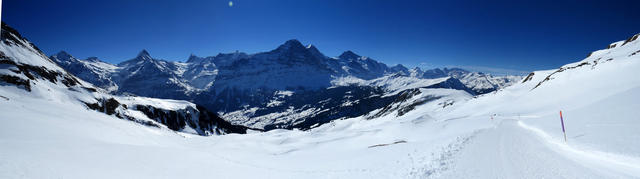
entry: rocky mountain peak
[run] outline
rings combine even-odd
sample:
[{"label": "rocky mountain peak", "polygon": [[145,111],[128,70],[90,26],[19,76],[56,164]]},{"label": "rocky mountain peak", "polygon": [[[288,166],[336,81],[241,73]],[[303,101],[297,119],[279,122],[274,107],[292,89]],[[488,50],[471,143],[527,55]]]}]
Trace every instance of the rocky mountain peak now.
[{"label": "rocky mountain peak", "polygon": [[341,59],[346,59],[344,60],[353,59],[357,59],[361,57],[362,56],[360,56],[349,50],[344,52],[338,57]]},{"label": "rocky mountain peak", "polygon": [[295,39],[292,39],[285,42],[285,43],[279,46],[276,50],[277,51],[295,51],[306,50],[307,48],[302,45],[302,43]]},{"label": "rocky mountain peak", "polygon": [[73,56],[65,51],[61,51],[57,53],[53,56],[56,58],[60,60],[68,60],[75,57],[73,57]]},{"label": "rocky mountain peak", "polygon": [[149,52],[144,49],[140,52],[139,52],[136,58],[136,59],[145,60],[150,60],[152,59],[149,53]]}]

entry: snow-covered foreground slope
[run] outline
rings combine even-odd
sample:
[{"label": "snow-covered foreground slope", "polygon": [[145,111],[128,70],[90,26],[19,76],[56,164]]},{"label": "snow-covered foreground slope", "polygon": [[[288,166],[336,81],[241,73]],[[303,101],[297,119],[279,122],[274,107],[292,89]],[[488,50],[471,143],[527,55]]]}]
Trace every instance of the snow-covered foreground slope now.
[{"label": "snow-covered foreground slope", "polygon": [[[262,177],[278,178],[283,177],[405,177],[414,172],[410,165],[421,165],[420,161],[411,161],[425,158],[447,148],[441,148],[451,143],[462,142],[466,133],[443,129],[443,125],[434,123],[420,114],[411,114],[415,120],[399,121],[392,118],[371,120],[355,119],[342,121],[315,129],[309,132],[278,130],[265,133],[257,133],[245,135],[227,135],[223,137],[204,137],[185,134],[177,134],[168,130],[149,128],[72,106],[61,105],[57,102],[11,96],[6,96],[10,101],[3,101],[0,142],[3,147],[0,150],[0,177],[5,178],[158,178],[208,177],[213,175],[222,178],[239,177],[243,178]],[[394,145],[374,147],[375,145],[400,142]],[[437,134],[441,137],[424,137],[425,134]]]},{"label": "snow-covered foreground slope", "polygon": [[[170,131],[145,127],[103,115],[99,113],[49,104],[38,99],[25,99],[2,107],[3,118],[0,133],[0,177],[5,178],[186,178],[194,177],[241,178],[267,177],[272,178],[452,178],[597,178],[638,176],[638,161],[628,153],[606,153],[590,151],[564,144],[523,126],[513,119],[504,119],[497,117],[493,122],[486,116],[458,118],[449,118],[445,116],[428,116],[421,112],[433,106],[419,106],[417,110],[398,118],[391,116],[369,120],[358,118],[338,121],[306,132],[279,130],[262,133],[205,137],[174,133]],[[55,108],[43,108],[44,106],[60,106]]]},{"label": "snow-covered foreground slope", "polygon": [[[595,52],[582,61],[566,65],[557,70],[537,71],[519,83],[496,92],[472,98],[459,90],[441,89],[418,89],[421,93],[407,96],[405,102],[393,103],[399,106],[426,98],[426,94],[437,94],[448,97],[419,105],[413,105],[415,109],[398,116],[398,109],[373,118],[366,116],[334,121],[307,131],[273,130],[268,132],[205,137],[176,132],[162,128],[149,128],[61,101],[24,94],[28,92],[12,86],[1,86],[0,96],[0,178],[266,178],[640,178],[640,132],[634,129],[640,125],[639,115],[640,79],[634,75],[640,68],[640,43],[636,41],[618,42],[617,47]],[[558,114],[559,110],[563,110],[569,143],[564,142]],[[389,91],[396,87],[386,86]]]}]

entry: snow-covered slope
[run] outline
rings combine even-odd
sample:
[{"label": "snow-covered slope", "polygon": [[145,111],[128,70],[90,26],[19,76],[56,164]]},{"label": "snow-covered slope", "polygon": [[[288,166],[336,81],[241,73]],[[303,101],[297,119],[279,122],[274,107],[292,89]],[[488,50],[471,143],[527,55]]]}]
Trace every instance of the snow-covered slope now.
[{"label": "snow-covered slope", "polygon": [[[497,128],[483,134],[477,142],[473,142],[469,147],[480,149],[476,150],[470,149],[455,157],[456,163],[464,163],[451,168],[446,177],[467,177],[472,175],[493,177],[528,177],[545,178],[549,177],[570,178],[640,178],[640,144],[637,140],[640,136],[636,128],[640,123],[638,110],[640,103],[636,100],[640,95],[640,79],[635,75],[640,67],[640,44],[636,39],[638,34],[626,40],[613,43],[606,49],[595,51],[583,60],[563,66],[559,69],[533,72],[520,83],[504,89],[494,94],[488,94],[477,98],[451,112],[448,116],[455,116],[486,119],[495,114],[494,119],[499,123]],[[492,167],[472,168],[473,160],[484,160],[489,165],[502,167]],[[560,109],[563,114],[567,140],[565,140],[560,119]],[[470,156],[484,156],[479,158]]]},{"label": "snow-covered slope", "polygon": [[478,94],[483,94],[496,91],[512,85],[522,80],[524,78],[521,76],[512,75],[502,76],[491,76],[493,75],[477,72],[470,72],[460,76],[456,75],[451,76],[458,79],[465,85]]},{"label": "snow-covered slope", "polygon": [[[278,91],[273,93],[274,97],[261,107],[249,107],[225,114],[224,118],[234,123],[257,128],[272,129],[279,128],[292,129],[290,128],[309,129],[334,120],[361,116],[370,114],[376,110],[385,108],[403,100],[405,95],[421,88],[431,88],[446,89],[468,94],[472,92],[456,79],[448,77],[437,79],[420,79],[398,75],[389,75],[380,78],[369,80],[364,80],[354,77],[337,78],[331,81],[332,86],[328,88],[314,91]],[[449,95],[424,90],[424,95],[440,98],[449,99]]]},{"label": "snow-covered slope", "polygon": [[[0,90],[6,106],[22,104],[21,102],[35,103],[39,100],[44,103],[48,101],[53,105],[76,106],[62,109],[67,110],[80,108],[99,111],[111,116],[132,121],[149,126],[193,133],[202,135],[223,134],[232,132],[241,133],[247,128],[232,125],[200,106],[184,101],[155,99],[151,98],[113,96],[108,94],[104,90],[95,87],[91,84],[79,79],[57,65],[23,37],[15,30],[3,23],[2,28],[2,44],[0,44]],[[95,69],[93,65],[103,63],[96,61],[88,62],[80,61],[78,68],[89,70]],[[56,60],[65,60],[60,62],[79,61],[78,60],[65,54],[58,54]]]},{"label": "snow-covered slope", "polygon": [[[220,178],[470,178],[640,178],[640,133],[636,129],[640,123],[639,116],[640,79],[635,75],[640,68],[640,45],[637,40],[617,42],[616,47],[595,52],[585,60],[552,70],[536,71],[524,80],[504,89],[472,98],[459,90],[441,89],[418,89],[421,94],[436,93],[458,100],[451,104],[446,100],[415,106],[415,109],[402,114],[392,112],[371,118],[364,116],[334,121],[307,131],[291,130],[273,130],[269,132],[205,137],[201,136],[181,135],[168,131],[144,127],[88,110],[81,106],[28,97],[25,90],[18,90],[13,86],[4,86],[0,89],[11,89],[16,92],[2,92],[0,103],[0,178],[204,178],[214,176]],[[412,101],[429,98],[415,93],[405,93],[407,104],[401,101],[391,108],[404,109]],[[559,109],[563,111],[568,140],[565,144],[558,115]],[[289,96],[289,92],[280,92],[279,96]]]},{"label": "snow-covered slope", "polygon": [[407,90],[421,88],[441,88],[461,90],[473,95],[474,93],[458,80],[452,77],[446,77],[430,79],[416,78],[417,77],[407,76],[401,73],[393,74],[369,80],[365,80],[351,76],[338,78],[332,80],[333,87],[340,86],[348,86],[352,85],[365,86],[372,86],[382,88],[386,92],[385,95],[394,95]]},{"label": "snow-covered slope", "polygon": [[463,69],[457,68],[445,68],[441,69],[437,68],[424,71],[416,67],[408,71],[408,75],[411,76],[420,78],[429,79],[447,77],[452,77],[460,80],[463,84],[469,88],[477,94],[484,94],[505,88],[506,87],[518,82],[524,77],[515,75],[500,76],[496,76],[479,72],[471,72]]}]

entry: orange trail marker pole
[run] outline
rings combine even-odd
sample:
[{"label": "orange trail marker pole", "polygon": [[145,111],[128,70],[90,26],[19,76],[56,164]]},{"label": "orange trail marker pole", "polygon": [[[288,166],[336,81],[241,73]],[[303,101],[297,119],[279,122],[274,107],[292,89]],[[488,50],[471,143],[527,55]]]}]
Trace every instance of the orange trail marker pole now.
[{"label": "orange trail marker pole", "polygon": [[563,120],[562,111],[560,111],[560,117],[561,121],[562,129],[564,136],[565,142],[566,144],[567,140],[565,128]]}]

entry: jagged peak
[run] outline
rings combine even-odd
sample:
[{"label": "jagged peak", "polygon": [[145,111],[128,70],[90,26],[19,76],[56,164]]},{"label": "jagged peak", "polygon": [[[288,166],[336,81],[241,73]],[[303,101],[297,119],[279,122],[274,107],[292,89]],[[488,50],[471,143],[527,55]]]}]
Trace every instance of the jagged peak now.
[{"label": "jagged peak", "polygon": [[295,46],[299,45],[302,46],[302,43],[296,39],[289,39],[291,40],[287,40],[283,45],[297,45]]},{"label": "jagged peak", "polygon": [[69,62],[77,60],[77,59],[70,54],[63,50],[49,57],[52,60],[58,63],[65,62],[65,63],[69,63]]},{"label": "jagged peak", "polygon": [[119,63],[118,66],[128,65],[134,63],[138,63],[146,61],[151,61],[153,60],[149,53],[149,52],[144,49],[141,51],[140,51],[136,57],[132,59]]},{"label": "jagged peak", "polygon": [[63,50],[62,50],[54,55],[58,58],[65,58],[67,59],[73,57],[72,55],[67,52]]},{"label": "jagged peak", "polygon": [[344,52],[338,57],[341,59],[357,59],[361,57],[362,56],[360,56],[349,50],[348,50]]},{"label": "jagged peak", "polygon": [[187,60],[187,62],[192,63],[190,62],[194,62],[200,59],[201,59],[203,58],[199,57],[192,53],[192,55],[191,53]]},{"label": "jagged peak", "polygon": [[314,45],[310,44],[305,48],[309,51],[309,52],[315,56],[323,58],[325,57],[324,54],[321,53]]},{"label": "jagged peak", "polygon": [[150,56],[149,52],[145,49],[142,50],[142,51],[138,53],[137,57],[150,57]]},{"label": "jagged peak", "polygon": [[311,44],[310,44],[305,48],[308,49],[310,51],[314,52],[318,52],[320,51],[316,48],[317,47]]},{"label": "jagged peak", "polygon": [[151,61],[153,59],[150,55],[148,51],[145,49],[144,49],[140,51],[137,56],[133,59],[131,60],[136,61]]},{"label": "jagged peak", "polygon": [[283,50],[300,49],[305,49],[307,48],[303,46],[301,42],[300,42],[296,39],[290,39],[292,40],[287,40],[284,44],[280,45],[276,50]]}]

